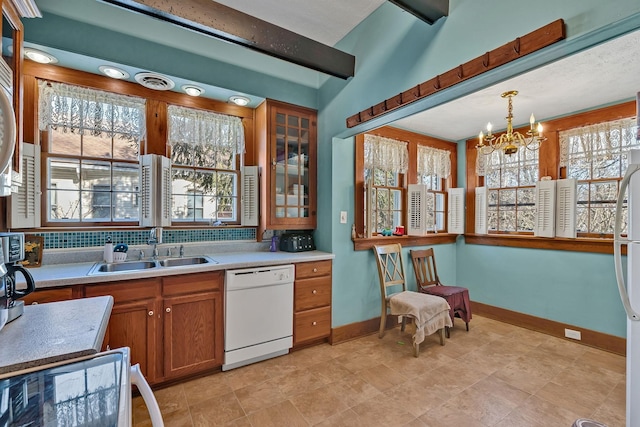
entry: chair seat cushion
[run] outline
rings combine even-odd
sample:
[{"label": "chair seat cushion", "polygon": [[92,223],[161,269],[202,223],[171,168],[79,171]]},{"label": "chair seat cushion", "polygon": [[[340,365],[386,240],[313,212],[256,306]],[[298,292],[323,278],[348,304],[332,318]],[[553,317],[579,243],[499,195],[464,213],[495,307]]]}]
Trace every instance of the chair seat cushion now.
[{"label": "chair seat cushion", "polygon": [[427,287],[421,289],[421,291],[428,294],[433,295],[444,297],[467,291],[469,290],[464,287],[456,286],[440,285],[435,286],[431,286]]},{"label": "chair seat cushion", "polygon": [[424,336],[428,335],[445,326],[451,327],[453,324],[449,315],[450,306],[445,299],[440,297],[411,291],[403,291],[389,297],[389,306],[391,315],[407,316],[413,318],[416,323],[416,332],[413,338],[414,344],[418,344],[424,341]]}]

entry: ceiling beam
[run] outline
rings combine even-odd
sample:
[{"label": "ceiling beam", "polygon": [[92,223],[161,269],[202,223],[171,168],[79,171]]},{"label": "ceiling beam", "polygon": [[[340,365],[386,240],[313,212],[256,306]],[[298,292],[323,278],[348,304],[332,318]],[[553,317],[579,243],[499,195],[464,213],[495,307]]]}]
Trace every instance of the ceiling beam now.
[{"label": "ceiling beam", "polygon": [[448,16],[449,10],[449,0],[388,0],[391,2],[425,22],[431,25],[432,24],[442,17]]},{"label": "ceiling beam", "polygon": [[210,0],[100,0],[100,1],[171,23],[187,29],[251,49],[308,68],[330,75],[344,79],[354,76],[355,64],[354,56],[264,21]]}]

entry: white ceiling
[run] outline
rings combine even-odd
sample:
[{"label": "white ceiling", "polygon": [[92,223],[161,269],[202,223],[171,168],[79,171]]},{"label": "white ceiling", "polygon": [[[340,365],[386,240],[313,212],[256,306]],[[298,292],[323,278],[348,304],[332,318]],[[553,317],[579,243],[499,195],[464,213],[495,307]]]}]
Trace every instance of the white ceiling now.
[{"label": "white ceiling", "polygon": [[504,91],[515,90],[520,92],[513,100],[514,126],[528,124],[530,115],[534,114],[537,120],[549,119],[570,113],[631,99],[640,91],[640,31],[636,31],[592,48],[461,98],[396,122],[395,126],[454,141],[470,138],[478,134],[490,121],[496,131],[506,128],[507,101],[500,96]]},{"label": "white ceiling", "polygon": [[333,46],[382,4],[387,0],[258,0],[214,0],[217,2],[309,38],[327,45]]}]

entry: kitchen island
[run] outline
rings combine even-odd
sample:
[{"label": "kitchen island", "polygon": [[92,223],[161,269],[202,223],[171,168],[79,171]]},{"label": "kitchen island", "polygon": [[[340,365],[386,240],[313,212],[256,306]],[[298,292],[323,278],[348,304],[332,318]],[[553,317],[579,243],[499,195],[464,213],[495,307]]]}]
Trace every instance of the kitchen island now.
[{"label": "kitchen island", "polygon": [[113,299],[110,295],[92,298],[87,298],[25,306],[23,315],[4,326],[0,333],[0,374],[21,370],[78,357],[94,354],[100,351],[106,331],[113,305]]}]

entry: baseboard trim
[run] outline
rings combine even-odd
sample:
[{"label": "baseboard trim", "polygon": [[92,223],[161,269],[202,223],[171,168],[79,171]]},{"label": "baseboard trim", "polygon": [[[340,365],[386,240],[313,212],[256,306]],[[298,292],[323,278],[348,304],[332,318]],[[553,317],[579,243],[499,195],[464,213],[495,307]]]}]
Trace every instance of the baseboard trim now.
[{"label": "baseboard trim", "polygon": [[[620,355],[626,355],[626,339],[579,327],[497,307],[477,302],[471,301],[472,312],[477,315],[550,335],[556,337]],[[371,319],[342,326],[332,329],[330,344],[336,344],[354,339],[377,332],[379,330],[380,318]],[[564,337],[564,328],[580,331],[582,340],[578,341]],[[394,328],[397,324],[397,316],[387,315],[387,328]],[[474,323],[470,323],[471,329]]]}]

